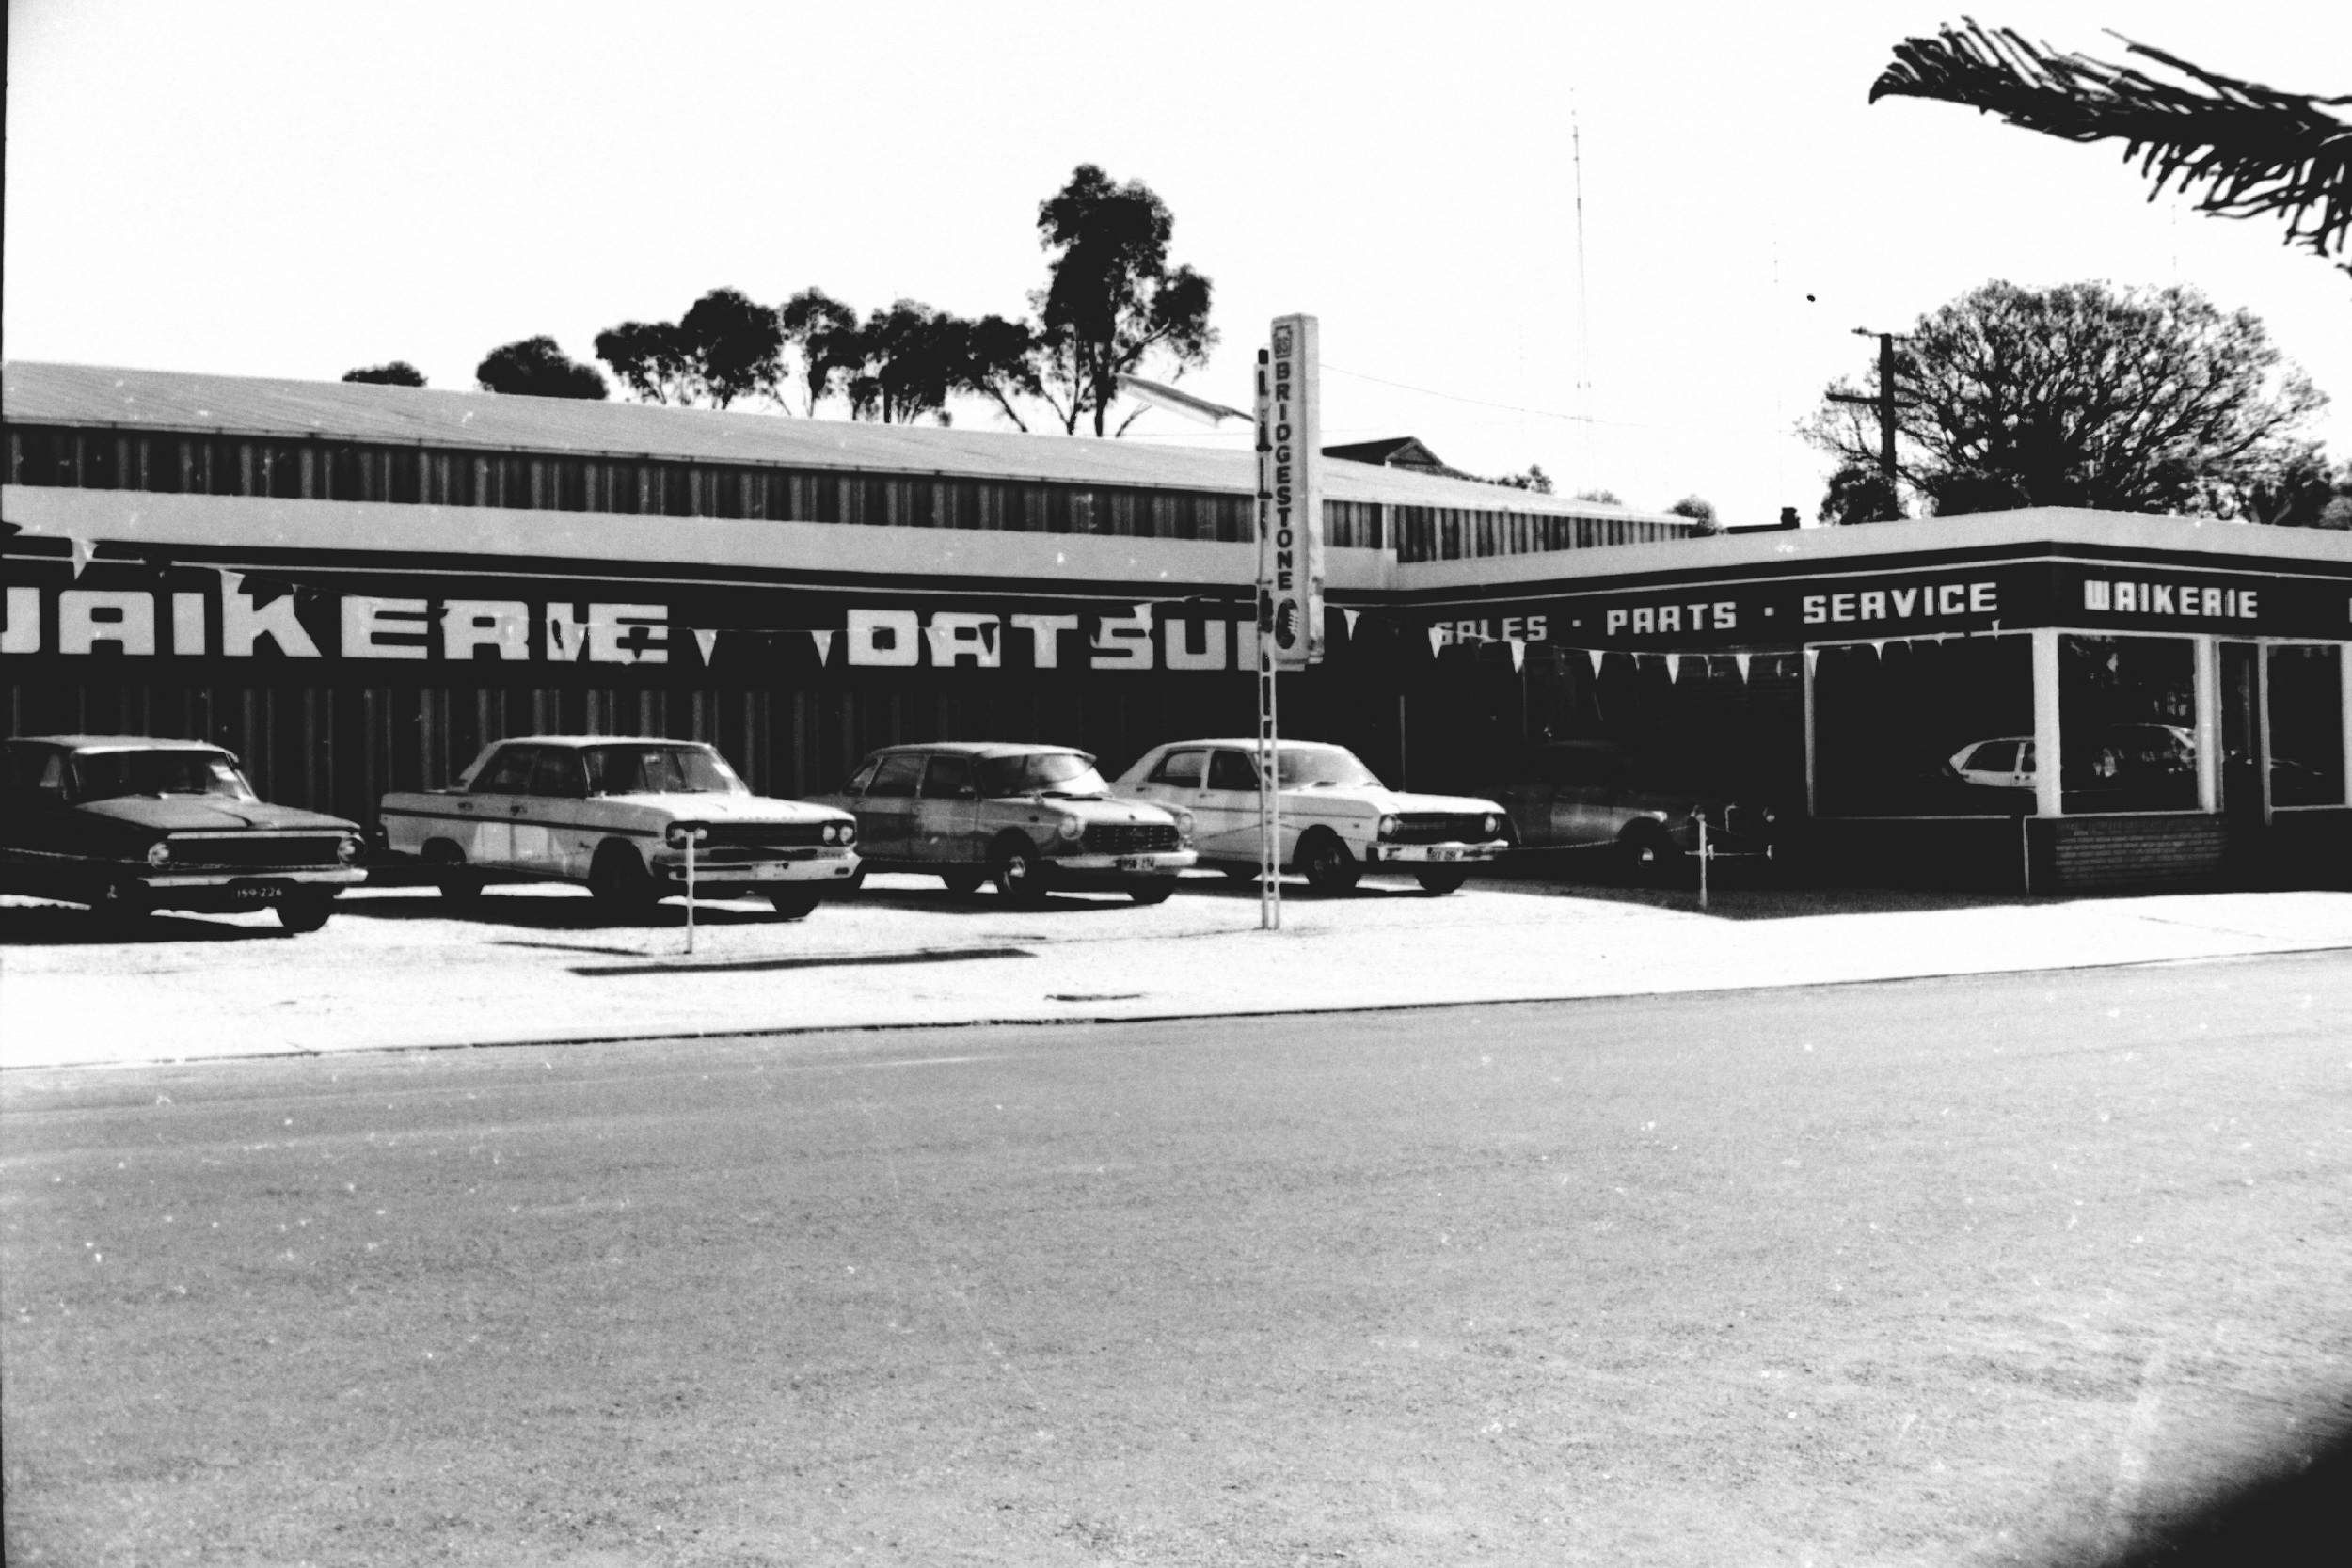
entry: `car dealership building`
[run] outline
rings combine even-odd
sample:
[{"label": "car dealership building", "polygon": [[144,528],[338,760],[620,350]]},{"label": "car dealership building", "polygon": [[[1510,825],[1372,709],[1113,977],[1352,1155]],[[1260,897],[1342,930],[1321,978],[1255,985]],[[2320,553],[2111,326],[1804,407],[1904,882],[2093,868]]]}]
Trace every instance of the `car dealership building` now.
[{"label": "car dealership building", "polygon": [[[641,733],[713,740],[763,793],[818,793],[876,745],[942,737],[1079,744],[1116,769],[1159,740],[1252,728],[1253,459],[1236,451],[386,388],[9,363],[0,672],[10,735],[115,730],[215,739],[241,752],[264,797],[371,820],[382,791],[443,784],[489,739],[530,732]],[[1396,784],[1458,789],[1502,779],[1530,740],[1590,736],[1619,741],[1651,777],[1780,803],[1824,874],[2006,889],[2333,882],[2352,877],[2352,807],[2346,801],[2352,535],[2063,509],[1693,539],[1686,519],[1338,459],[1325,483],[1329,658],[1283,681],[1284,734],[1344,742]]]}]

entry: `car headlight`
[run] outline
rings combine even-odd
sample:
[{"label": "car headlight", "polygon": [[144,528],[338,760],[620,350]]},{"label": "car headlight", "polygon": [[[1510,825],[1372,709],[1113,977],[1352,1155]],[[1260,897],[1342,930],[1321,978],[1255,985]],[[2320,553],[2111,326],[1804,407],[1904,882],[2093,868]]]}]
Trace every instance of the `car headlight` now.
[{"label": "car headlight", "polygon": [[364,844],[360,838],[347,834],[338,842],[336,854],[339,862],[346,866],[357,863],[361,858],[364,851]]},{"label": "car headlight", "polygon": [[1400,818],[1393,815],[1383,815],[1377,820],[1376,836],[1382,840],[1392,839],[1398,832],[1400,826]]},{"label": "car headlight", "polygon": [[822,825],[820,831],[820,842],[827,844],[838,843],[838,824],[828,822]]},{"label": "car headlight", "polygon": [[1195,815],[1188,809],[1180,807],[1173,812],[1179,832],[1181,841],[1189,842],[1194,834],[1196,824]]},{"label": "car headlight", "polygon": [[1074,843],[1082,837],[1084,830],[1084,823],[1079,817],[1073,816],[1061,817],[1057,829],[1058,835],[1063,839]]},{"label": "car headlight", "polygon": [[167,841],[159,840],[149,847],[145,856],[147,863],[152,867],[159,869],[168,864],[173,858],[171,847]]},{"label": "car headlight", "polygon": [[1492,838],[1500,828],[1500,819],[1494,815],[1490,814],[1482,817],[1481,825],[1483,836]]}]

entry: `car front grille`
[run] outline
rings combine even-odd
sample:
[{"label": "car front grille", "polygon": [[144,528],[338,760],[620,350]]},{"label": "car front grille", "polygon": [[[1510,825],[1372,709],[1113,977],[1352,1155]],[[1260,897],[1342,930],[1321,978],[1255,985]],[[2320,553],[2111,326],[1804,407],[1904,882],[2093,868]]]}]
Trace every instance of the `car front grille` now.
[{"label": "car front grille", "polygon": [[1180,847],[1181,840],[1178,829],[1171,823],[1096,824],[1088,826],[1081,840],[1082,851],[1093,854],[1130,854],[1172,851]]},{"label": "car front grille", "polygon": [[172,856],[168,870],[230,869],[282,869],[333,867],[342,864],[338,854],[342,834],[315,836],[283,837],[259,835],[213,838],[170,837]]},{"label": "car front grille", "polygon": [[1500,822],[1495,832],[1488,832],[1484,825],[1484,814],[1476,815],[1451,813],[1407,813],[1399,815],[1397,831],[1386,841],[1400,844],[1431,844],[1455,842],[1486,842],[1500,833]]},{"label": "car front grille", "polygon": [[749,848],[806,847],[821,844],[824,822],[813,820],[800,823],[707,823],[707,836],[699,847],[708,848]]}]

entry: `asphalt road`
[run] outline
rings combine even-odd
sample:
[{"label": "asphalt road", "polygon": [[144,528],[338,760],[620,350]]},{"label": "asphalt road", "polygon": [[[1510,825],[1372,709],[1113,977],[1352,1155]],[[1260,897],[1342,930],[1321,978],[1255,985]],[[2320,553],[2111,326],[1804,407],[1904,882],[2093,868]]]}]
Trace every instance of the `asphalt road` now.
[{"label": "asphalt road", "polygon": [[2233,1483],[2306,1465],[2352,1413],[2352,963],[2328,954],[2168,967],[1344,1016],[908,1032],[10,1073],[0,1079],[0,1340],[10,1563],[833,1563],[855,1558],[920,1563],[2027,1562],[2122,1560]]}]

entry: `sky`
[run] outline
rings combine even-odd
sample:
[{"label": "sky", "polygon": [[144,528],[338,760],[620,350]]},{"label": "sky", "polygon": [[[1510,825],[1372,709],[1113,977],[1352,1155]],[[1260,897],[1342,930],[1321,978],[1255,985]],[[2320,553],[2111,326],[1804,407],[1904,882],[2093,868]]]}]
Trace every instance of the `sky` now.
[{"label": "sky", "polygon": [[[2250,309],[2334,403],[2308,432],[2352,457],[2352,280],[2265,222],[2214,219],[2148,189],[2113,144],[2078,148],[1941,103],[1866,99],[1897,42],[1969,13],[2059,47],[2121,57],[2108,30],[2288,91],[2352,93],[2352,9],[2303,0],[1753,4],[1288,4],[686,5],[12,0],[0,329],[8,357],[323,380],[397,357],[460,390],[490,347],[542,333],[588,360],[596,333],[625,319],[671,319],[721,285],[773,304],[812,284],[865,309],[905,296],[964,314],[1018,314],[1045,276],[1035,210],[1084,161],[1152,186],[1175,214],[1171,257],[1211,277],[1220,347],[1184,387],[1247,407],[1250,359],[1273,316],[1303,310],[1322,322],[1326,441],[1417,435],[1453,467],[1493,475],[1538,464],[1567,492],[1603,487],[1640,508],[1701,495],[1735,525],[1816,508],[1829,462],[1793,433],[1834,377],[1862,374],[1875,349],[1853,329],[1896,330],[1981,282],[2194,285],[2224,308]],[[1129,438],[1211,446],[1245,440],[1152,410]],[[961,425],[1003,425],[976,402],[954,407]]]}]

